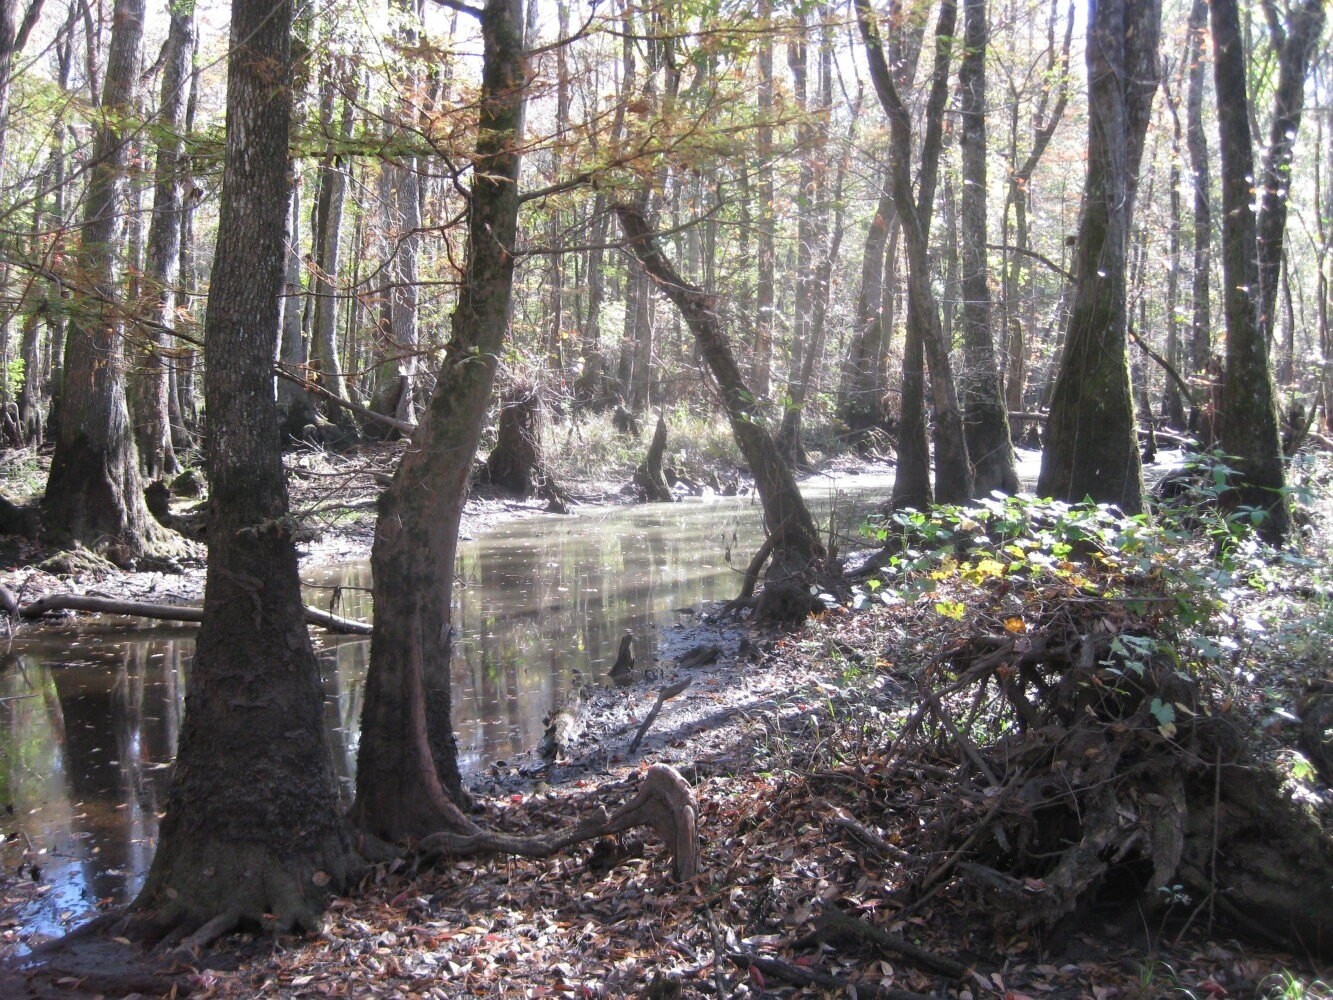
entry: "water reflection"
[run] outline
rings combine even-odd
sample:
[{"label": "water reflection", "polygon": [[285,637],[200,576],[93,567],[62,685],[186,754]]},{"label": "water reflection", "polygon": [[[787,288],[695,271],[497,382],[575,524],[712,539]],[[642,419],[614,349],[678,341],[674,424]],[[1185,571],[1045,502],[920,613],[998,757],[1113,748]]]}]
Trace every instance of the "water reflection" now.
[{"label": "water reflection", "polygon": [[[464,772],[538,745],[546,712],[574,684],[603,677],[626,630],[634,632],[640,664],[652,661],[660,628],[677,620],[676,609],[731,596],[759,539],[759,516],[754,501],[714,499],[523,520],[487,532],[460,545],[455,593],[454,716]],[[66,922],[84,918],[101,902],[124,902],[137,891],[152,855],[168,772],[179,731],[193,642],[193,629],[101,618],[72,629],[29,631],[12,640],[0,667],[0,863],[38,879],[37,897],[17,916],[24,931],[59,932]],[[326,691],[326,714],[336,772],[346,795],[351,793],[369,644],[365,638],[316,635]],[[356,563],[305,573],[310,602],[355,617],[370,618],[369,564]],[[858,480],[858,493],[883,493],[886,481]]]}]

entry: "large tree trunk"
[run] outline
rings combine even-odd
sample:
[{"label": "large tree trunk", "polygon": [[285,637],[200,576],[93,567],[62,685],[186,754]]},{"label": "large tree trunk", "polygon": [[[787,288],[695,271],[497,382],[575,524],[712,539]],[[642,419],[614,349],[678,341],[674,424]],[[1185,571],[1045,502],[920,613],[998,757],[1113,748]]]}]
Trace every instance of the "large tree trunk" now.
[{"label": "large tree trunk", "polygon": [[476,829],[454,803],[463,797],[450,718],[451,601],[458,528],[466,489],[510,316],[517,231],[519,163],[526,76],[521,0],[489,0],[481,19],[485,54],[469,217],[465,276],[453,316],[451,339],[428,407],[390,485],[381,498],[372,558],[376,620],[366,692],[353,819],[362,829],[390,840],[421,836],[445,828],[463,832]]},{"label": "large tree trunk", "polygon": [[986,93],[985,62],[988,33],[985,0],[964,0],[964,48],[959,70],[960,149],[962,161],[961,228],[961,275],[964,360],[960,381],[968,455],[974,465],[974,494],[984,498],[995,491],[1011,494],[1019,490],[1007,412],[1000,385],[994,345],[987,253]]},{"label": "large tree trunk", "polygon": [[167,544],[166,534],[149,515],[143,499],[136,452],[125,397],[124,348],[118,302],[121,265],[115,254],[123,239],[124,185],[129,147],[124,132],[132,118],[135,84],[144,13],[144,0],[117,0],[102,101],[106,114],[98,130],[86,197],[79,258],[81,277],[93,293],[73,312],[67,340],[58,434],[42,508],[47,526],[58,538],[93,545],[111,538],[130,556],[152,554]]},{"label": "large tree trunk", "polygon": [[1161,9],[1157,0],[1104,0],[1095,7],[1087,49],[1090,112],[1085,200],[1078,238],[1074,300],[1052,402],[1038,486],[1039,494],[1076,502],[1086,498],[1113,504],[1129,514],[1142,510],[1143,480],[1127,363],[1127,253],[1139,170],[1153,96],[1158,83],[1157,54]]},{"label": "large tree trunk", "polygon": [[1226,321],[1226,367],[1222,390],[1221,445],[1235,461],[1241,479],[1232,502],[1268,511],[1259,531],[1272,542],[1281,543],[1289,526],[1284,484],[1284,468],[1267,347],[1259,312],[1260,261],[1256,250],[1257,230],[1250,188],[1254,165],[1249,119],[1245,61],[1236,0],[1210,0],[1210,16],[1214,45],[1214,79],[1217,94],[1223,182],[1223,263]]},{"label": "large tree trunk", "polygon": [[895,203],[903,226],[908,263],[908,327],[920,336],[930,373],[934,428],[935,495],[941,503],[965,503],[973,495],[973,477],[966,444],[962,417],[938,305],[932,286],[928,237],[941,148],[949,63],[957,9],[953,0],[943,0],[936,28],[936,50],[921,146],[918,191],[913,197],[911,175],[912,128],[910,115],[902,101],[885,56],[877,24],[869,0],[856,0],[857,17],[876,93],[891,124],[892,143],[890,172]]},{"label": "large tree trunk", "polygon": [[356,859],[338,809],[337,791],[324,729],[322,684],[304,621],[283,469],[272,370],[283,280],[290,108],[289,4],[263,0],[236,0],[233,6],[228,83],[227,141],[219,231],[205,331],[210,364],[204,377],[210,429],[208,451],[211,493],[204,620],[198,637],[172,789],[152,869],[133,908],[163,928],[208,926],[210,934],[240,923],[269,931],[314,927],[329,895],[347,886]]},{"label": "large tree trunk", "polygon": [[[159,144],[155,166],[153,207],[147,242],[147,278],[153,299],[152,318],[169,329],[175,323],[175,284],[179,272],[184,143],[181,135],[192,52],[195,44],[193,11],[172,13],[164,54],[158,124],[165,138]],[[136,433],[142,466],[151,479],[176,470],[168,407],[169,375],[163,352],[164,334],[159,330],[148,330],[146,349],[142,352],[135,403]]]},{"label": "large tree trunk", "polygon": [[681,277],[660,250],[643,214],[632,206],[617,206],[617,214],[628,241],[628,249],[638,258],[657,285],[682,314],[716,382],[737,443],[754,475],[764,514],[765,530],[772,548],[772,564],[767,579],[770,584],[806,576],[826,555],[813,521],[798,488],[790,466],[785,462],[760,418],[755,398],[744,382],[734,356],[724,338],[714,299]]}]

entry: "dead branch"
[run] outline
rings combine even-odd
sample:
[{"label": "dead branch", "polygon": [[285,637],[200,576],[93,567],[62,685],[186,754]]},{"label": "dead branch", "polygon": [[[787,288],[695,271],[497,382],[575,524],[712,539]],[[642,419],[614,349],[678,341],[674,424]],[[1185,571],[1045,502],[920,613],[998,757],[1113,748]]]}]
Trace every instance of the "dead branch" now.
[{"label": "dead branch", "polygon": [[660,689],[658,693],[654,704],[640,726],[629,746],[628,753],[632,755],[636,752],[642,739],[659,714],[664,703],[671,698],[677,696],[690,686],[692,680],[688,678],[684,680]]},{"label": "dead branch", "polygon": [[860,982],[853,983],[845,979],[776,959],[752,955],[742,952],[732,952],[727,956],[732,963],[744,970],[755,969],[763,976],[799,986],[813,986],[842,995],[870,998],[877,1000],[929,1000],[929,995],[879,986]]},{"label": "dead branch", "polygon": [[829,907],[817,921],[815,931],[809,936],[817,941],[838,940],[853,940],[896,955],[909,963],[933,973],[960,980],[968,976],[968,968],[957,961],[941,956],[912,944],[899,936],[891,934],[865,921],[853,917],[834,907]]}]

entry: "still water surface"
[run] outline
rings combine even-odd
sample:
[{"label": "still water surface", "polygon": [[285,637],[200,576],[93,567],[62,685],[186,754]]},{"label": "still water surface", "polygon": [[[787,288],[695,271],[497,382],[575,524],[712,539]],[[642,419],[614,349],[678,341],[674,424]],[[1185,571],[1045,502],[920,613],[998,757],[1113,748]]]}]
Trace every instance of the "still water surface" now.
[{"label": "still water surface", "polygon": [[[677,609],[734,596],[742,570],[761,540],[759,507],[752,498],[707,499],[527,519],[492,529],[460,544],[454,618],[453,709],[464,772],[532,748],[541,740],[543,716],[574,680],[599,680],[613,661],[621,635],[633,631],[640,664],[651,661],[660,629],[679,620]],[[125,902],[137,891],[152,856],[193,650],[193,629],[102,617],[69,628],[30,630],[11,641],[0,663],[0,862],[43,885],[38,902],[18,916],[24,928],[56,933],[103,902]],[[337,773],[347,793],[351,788],[370,640],[315,633],[326,690],[326,712]],[[370,619],[368,563],[304,570],[309,602],[352,617]],[[818,479],[805,492],[826,512],[834,501],[846,512],[887,496],[892,479],[875,475],[837,483]]]}]

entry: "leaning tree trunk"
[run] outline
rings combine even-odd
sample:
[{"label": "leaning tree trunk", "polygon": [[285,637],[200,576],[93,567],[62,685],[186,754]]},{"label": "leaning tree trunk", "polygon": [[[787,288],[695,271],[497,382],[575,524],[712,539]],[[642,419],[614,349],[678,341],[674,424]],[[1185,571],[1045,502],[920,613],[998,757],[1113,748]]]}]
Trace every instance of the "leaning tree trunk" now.
[{"label": "leaning tree trunk", "polygon": [[624,204],[615,209],[631,251],[661,290],[681,312],[716,382],[737,443],[752,470],[763,509],[765,529],[772,548],[772,563],[767,579],[772,583],[805,576],[822,562],[825,552],[813,520],[797,486],[792,470],[782,457],[760,417],[754,397],[745,384],[734,357],[724,337],[713,298],[683,279],[661,252],[642,212]]},{"label": "leaning tree trunk", "polygon": [[97,132],[96,148],[89,174],[79,254],[80,273],[90,292],[72,315],[68,332],[57,440],[42,508],[47,526],[58,538],[92,545],[113,539],[123,554],[134,556],[154,553],[168,544],[166,535],[149,514],[143,499],[136,452],[125,397],[124,350],[118,294],[121,267],[115,252],[123,241],[123,192],[128,155],[126,110],[133,108],[138,56],[144,21],[144,0],[117,0],[102,102],[107,111]]},{"label": "leaning tree trunk", "polygon": [[228,83],[227,142],[218,240],[205,328],[209,364],[204,379],[209,422],[208,457],[211,493],[205,602],[168,808],[149,876],[133,908],[161,928],[195,929],[202,939],[240,924],[271,931],[314,927],[329,895],[347,886],[356,860],[342,816],[324,726],[322,685],[305,624],[282,462],[272,365],[280,318],[287,191],[291,6],[269,0],[236,0],[233,6]]},{"label": "leaning tree trunk", "polygon": [[1087,48],[1090,100],[1090,114],[1084,207],[1078,238],[1073,306],[1050,412],[1038,488],[1040,494],[1070,501],[1085,499],[1115,504],[1128,514],[1142,510],[1143,482],[1126,353],[1128,323],[1126,261],[1138,175],[1158,75],[1157,52],[1162,7],[1157,0],[1104,0],[1096,6]]},{"label": "leaning tree trunk", "polygon": [[1210,13],[1215,52],[1214,75],[1217,94],[1223,182],[1223,262],[1226,322],[1226,367],[1222,390],[1221,443],[1228,454],[1234,456],[1241,479],[1232,502],[1268,511],[1259,531],[1276,545],[1284,539],[1289,526],[1284,484],[1284,466],[1266,341],[1259,311],[1260,260],[1256,252],[1257,229],[1250,186],[1254,165],[1248,114],[1245,61],[1235,0],[1211,0]]},{"label": "leaning tree trunk", "polygon": [[364,830],[389,840],[417,837],[442,829],[461,831],[476,829],[455,803],[464,799],[450,717],[451,599],[458,529],[469,476],[510,317],[519,201],[517,191],[526,76],[521,0],[489,0],[481,20],[485,53],[468,228],[467,260],[452,323],[452,335],[428,407],[387,491],[381,497],[372,556],[376,616],[362,725],[353,820]]},{"label": "leaning tree trunk", "polygon": [[964,0],[964,48],[959,70],[960,138],[963,178],[960,210],[964,361],[960,379],[968,454],[974,465],[974,494],[984,498],[996,490],[1011,495],[1019,490],[1010,431],[995,355],[987,255],[987,194],[985,110],[986,88],[984,67],[988,34],[985,0]]}]

